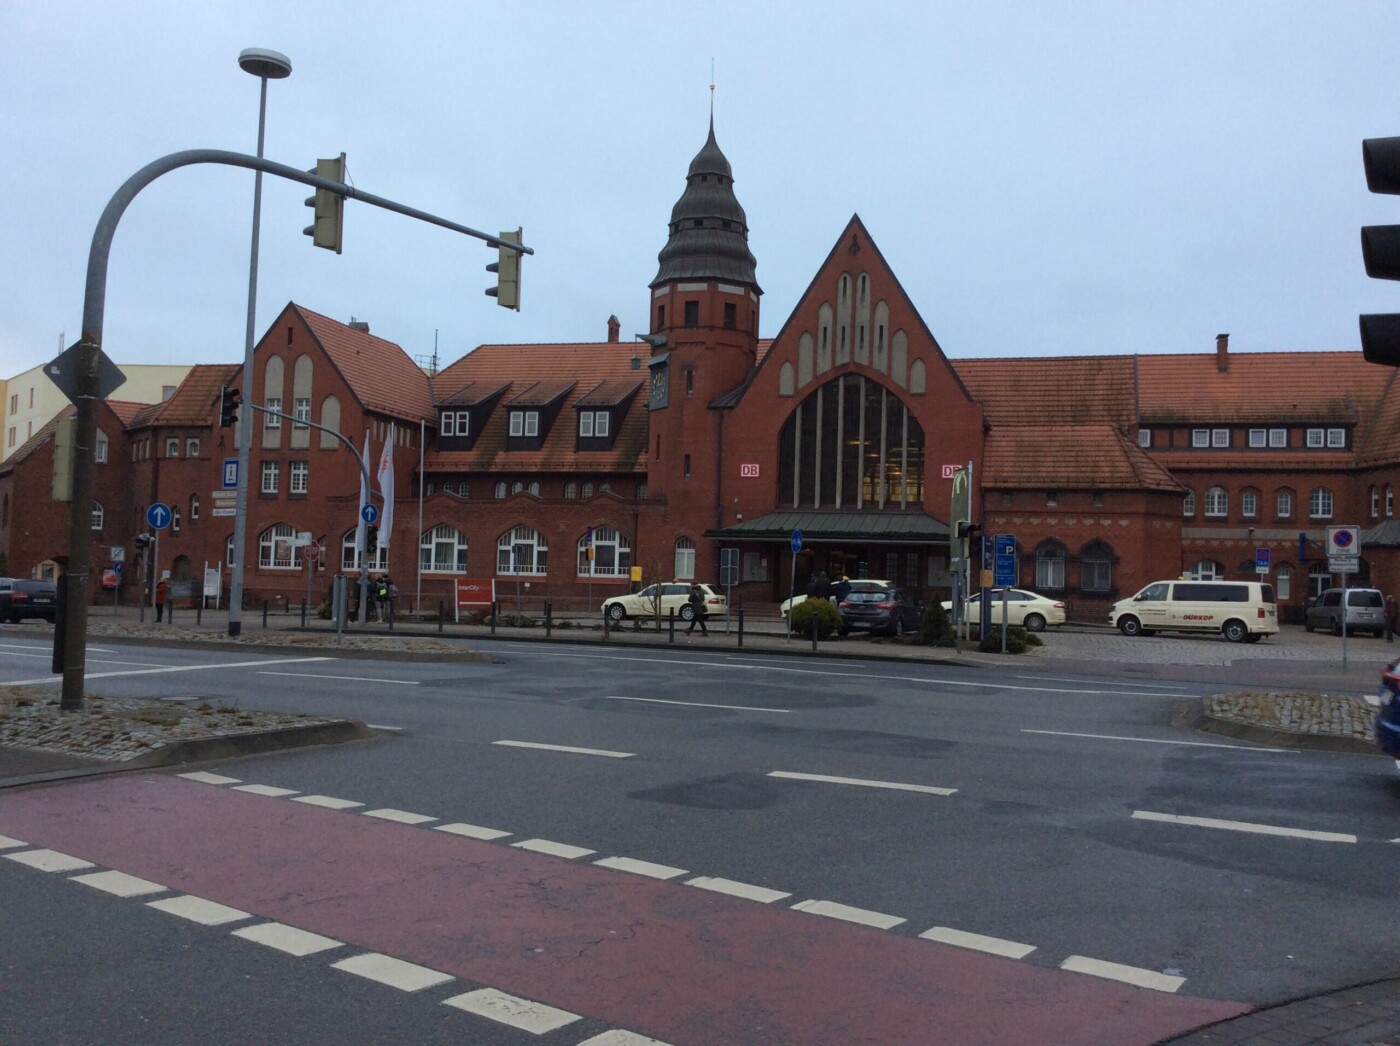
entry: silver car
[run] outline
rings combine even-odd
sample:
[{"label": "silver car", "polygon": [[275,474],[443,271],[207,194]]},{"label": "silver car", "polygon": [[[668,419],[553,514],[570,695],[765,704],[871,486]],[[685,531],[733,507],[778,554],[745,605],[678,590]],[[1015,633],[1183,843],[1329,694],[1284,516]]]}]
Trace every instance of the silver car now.
[{"label": "silver car", "polygon": [[[1346,588],[1345,625],[1347,633],[1370,632],[1382,637],[1386,627],[1383,595],[1379,589],[1371,588]],[[1306,631],[1311,632],[1317,629],[1327,629],[1334,635],[1342,635],[1343,625],[1342,588],[1327,589],[1305,610],[1304,621]]]}]

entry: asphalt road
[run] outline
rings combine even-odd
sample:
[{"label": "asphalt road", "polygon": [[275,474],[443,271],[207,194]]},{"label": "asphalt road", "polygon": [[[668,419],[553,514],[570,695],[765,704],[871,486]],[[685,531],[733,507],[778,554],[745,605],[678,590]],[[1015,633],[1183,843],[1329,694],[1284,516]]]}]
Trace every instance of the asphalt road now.
[{"label": "asphalt road", "polygon": [[[110,644],[90,650],[89,689],[112,695],[194,696],[251,707],[352,716],[386,728],[374,742],[241,760],[207,768],[238,780],[499,830],[481,860],[531,838],[586,850],[560,873],[583,877],[590,862],[616,856],[698,876],[752,885],[787,897],[757,902],[765,913],[809,901],[848,907],[887,929],[860,927],[851,948],[877,937],[1053,978],[1037,999],[1127,977],[1157,978],[1146,994],[1260,1005],[1400,972],[1400,949],[1392,930],[1400,781],[1388,759],[1263,749],[1171,728],[1172,707],[1213,687],[1200,669],[1104,667],[1093,674],[1057,674],[1054,667],[978,669],[705,651],[701,648],[643,650],[480,642],[494,663],[322,659]],[[51,880],[0,859],[0,891],[25,900],[24,943],[2,932],[5,977],[39,959],[69,992],[83,979],[66,952],[97,956],[130,936],[154,974],[206,969],[215,977],[270,978],[266,958],[218,945],[190,944],[168,927],[148,936],[131,913],[91,915]],[[319,812],[298,830],[322,866],[337,859],[328,840],[352,814]],[[43,648],[0,644],[0,679],[30,678]],[[305,989],[325,1014],[347,990],[322,964]],[[1014,960],[918,940],[936,928],[941,941],[1033,948]],[[63,1026],[60,1006],[26,1007],[22,1032]],[[182,778],[162,801],[167,810],[213,802]],[[253,873],[243,860],[222,854],[207,886]],[[627,1004],[599,1004],[596,1029],[626,1027]],[[402,853],[416,853],[432,828],[394,826]],[[404,1001],[379,1015],[414,1022],[434,1007]],[[803,937],[790,916],[760,931],[780,941]],[[0,835],[7,817],[31,825],[10,795],[0,794]],[[126,794],[107,796],[115,820],[139,816]],[[212,814],[237,824],[247,793]],[[982,1016],[990,1022],[1006,1000],[988,992]],[[918,965],[920,953],[895,952],[886,961]],[[646,1014],[650,1035],[666,1025],[666,1014]],[[1110,977],[1058,972],[1064,963]],[[113,840],[113,857],[140,862]],[[52,984],[36,972],[18,985]],[[366,1031],[337,1041],[377,1041]],[[46,791],[79,797],[79,785]],[[108,978],[109,992],[133,990]],[[224,797],[229,786],[199,785]]]}]

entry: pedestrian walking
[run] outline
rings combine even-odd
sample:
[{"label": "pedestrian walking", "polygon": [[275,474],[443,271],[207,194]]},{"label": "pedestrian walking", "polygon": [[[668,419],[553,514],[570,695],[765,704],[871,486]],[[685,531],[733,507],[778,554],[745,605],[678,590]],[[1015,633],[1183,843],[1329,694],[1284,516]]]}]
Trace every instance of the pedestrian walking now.
[{"label": "pedestrian walking", "polygon": [[1386,634],[1387,642],[1393,642],[1397,631],[1400,627],[1400,603],[1394,594],[1388,594],[1384,601],[1384,610],[1386,625]]},{"label": "pedestrian walking", "polygon": [[374,584],[373,588],[375,599],[375,621],[385,621],[390,610],[388,579],[388,575],[381,575]]},{"label": "pedestrian walking", "polygon": [[399,590],[397,585],[387,574],[384,579],[387,592],[388,620],[392,624],[396,621],[397,605],[397,601],[399,597]]},{"label": "pedestrian walking", "polygon": [[692,609],[693,615],[690,625],[686,632],[687,635],[691,634],[698,623],[703,635],[708,635],[705,619],[707,615],[704,593],[698,585],[692,585],[689,593],[687,602]]},{"label": "pedestrian walking", "polygon": [[163,575],[157,584],[155,597],[156,607],[156,620],[158,623],[162,621],[165,607],[169,597],[170,587],[169,578]]},{"label": "pedestrian walking", "polygon": [[848,597],[851,591],[851,584],[848,576],[844,575],[838,581],[832,585],[832,600],[838,605]]}]

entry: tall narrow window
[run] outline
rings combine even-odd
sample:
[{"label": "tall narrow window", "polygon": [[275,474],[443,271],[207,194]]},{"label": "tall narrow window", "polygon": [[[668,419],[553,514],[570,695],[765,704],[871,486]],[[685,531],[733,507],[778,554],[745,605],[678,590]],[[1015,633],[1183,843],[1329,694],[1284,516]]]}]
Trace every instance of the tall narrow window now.
[{"label": "tall narrow window", "polygon": [[699,326],[699,300],[688,300],[684,302],[684,326],[688,328],[694,328]]},{"label": "tall narrow window", "polygon": [[674,575],[677,580],[692,580],[695,576],[695,564],[696,546],[694,540],[687,537],[682,537],[675,542]]}]

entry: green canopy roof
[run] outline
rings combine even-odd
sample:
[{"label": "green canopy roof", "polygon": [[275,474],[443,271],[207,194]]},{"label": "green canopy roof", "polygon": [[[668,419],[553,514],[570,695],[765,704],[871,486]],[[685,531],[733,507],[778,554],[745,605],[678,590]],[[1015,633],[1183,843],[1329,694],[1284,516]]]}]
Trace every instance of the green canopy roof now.
[{"label": "green canopy roof", "polygon": [[705,537],[735,540],[789,542],[794,530],[802,530],[804,545],[855,541],[889,544],[916,544],[948,541],[949,531],[946,523],[920,512],[857,512],[802,510],[788,510],[769,513],[754,519],[741,521],[724,528],[706,530]]}]

